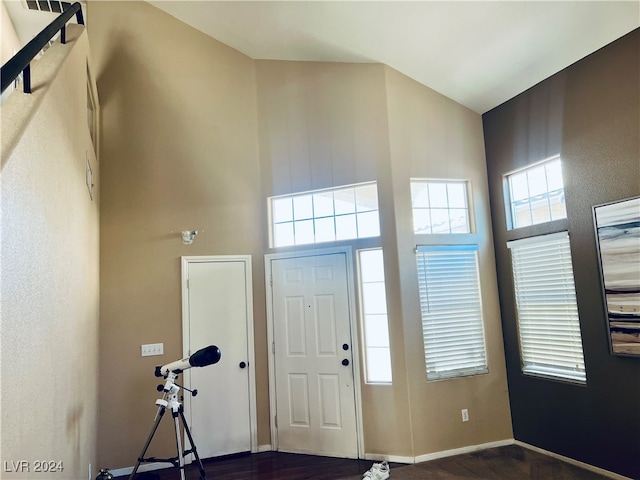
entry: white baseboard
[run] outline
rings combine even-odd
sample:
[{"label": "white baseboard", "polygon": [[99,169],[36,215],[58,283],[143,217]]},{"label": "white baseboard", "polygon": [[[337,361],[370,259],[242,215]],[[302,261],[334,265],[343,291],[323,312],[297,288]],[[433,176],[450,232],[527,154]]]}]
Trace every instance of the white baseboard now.
[{"label": "white baseboard", "polygon": [[391,455],[381,454],[376,453],[374,454],[364,453],[364,460],[377,461],[384,461],[398,463],[410,464],[414,463],[414,457],[404,456]]},{"label": "white baseboard", "polygon": [[405,456],[389,455],[374,453],[365,453],[364,460],[381,461],[409,464],[418,463],[461,454],[469,453],[481,450],[514,444],[514,439],[506,439],[503,440],[476,445],[468,446],[455,449],[431,453],[417,456],[418,457]]},{"label": "white baseboard", "polygon": [[[162,463],[158,462],[159,463],[153,463],[141,464],[137,472],[145,472],[162,469],[169,468],[173,468],[171,464],[166,462]],[[115,477],[131,475],[134,467],[132,466],[114,470],[110,470],[110,473]]]},{"label": "white baseboard", "polygon": [[272,446],[269,444],[265,445],[259,445],[256,453],[260,453],[272,451]]},{"label": "white baseboard", "polygon": [[463,454],[470,453],[482,450],[505,446],[514,444],[514,439],[511,438],[497,441],[474,445],[426,454],[415,457],[415,463],[419,463],[432,460]]},{"label": "white baseboard", "polygon": [[560,460],[585,469],[616,480],[632,480],[631,478],[585,463],[571,458],[548,451],[520,441],[516,440],[514,444]]}]

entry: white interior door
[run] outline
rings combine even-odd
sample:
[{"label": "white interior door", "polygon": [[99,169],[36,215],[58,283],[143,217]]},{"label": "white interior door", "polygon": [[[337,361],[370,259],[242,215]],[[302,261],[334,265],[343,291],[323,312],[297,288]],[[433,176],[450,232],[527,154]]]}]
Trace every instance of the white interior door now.
[{"label": "white interior door", "polygon": [[271,260],[274,357],[276,393],[277,443],[279,451],[317,454],[353,458],[358,458],[358,448],[350,312],[346,254],[342,253]]},{"label": "white interior door", "polygon": [[251,266],[250,257],[183,257],[183,328],[185,355],[191,355],[201,348],[211,345],[217,345],[221,352],[221,360],[212,366],[190,368],[184,372],[186,387],[198,389],[198,396],[192,397],[185,393],[185,412],[200,458],[206,458],[252,450],[252,440],[255,435],[255,408],[253,366],[253,327],[251,290]]}]

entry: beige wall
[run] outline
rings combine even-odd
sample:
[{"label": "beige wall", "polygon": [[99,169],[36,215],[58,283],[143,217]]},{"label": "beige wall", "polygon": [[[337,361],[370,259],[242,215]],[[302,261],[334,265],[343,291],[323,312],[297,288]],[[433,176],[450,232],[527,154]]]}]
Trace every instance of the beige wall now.
[{"label": "beige wall", "polygon": [[[512,436],[491,225],[481,116],[391,69],[386,68],[392,184],[396,215],[398,268],[400,272],[398,287],[402,305],[406,358],[406,371],[410,400],[414,455],[418,456],[473,445],[510,439]],[[489,374],[442,381],[426,381],[416,264],[413,250],[417,244],[428,242],[450,243],[447,237],[414,236],[411,214],[410,178],[468,180],[471,185],[471,215],[475,220],[475,233],[470,239],[479,245],[479,268]],[[462,424],[460,411],[468,408],[470,421]]]},{"label": "beige wall", "polygon": [[[13,93],[2,106],[2,137],[0,282],[2,286],[1,331],[2,398],[1,402],[3,478],[44,478],[44,474],[33,472],[37,460],[62,462],[63,471],[48,474],[51,479],[87,479],[90,463],[95,467],[98,406],[98,376],[99,240],[98,191],[92,202],[85,181],[86,158],[91,161],[97,185],[98,168],[86,121],[88,42],[84,28],[69,24],[67,32],[70,42],[65,45],[54,44],[32,69],[33,94]],[[13,462],[29,461],[30,473],[8,473]]]},{"label": "beige wall", "polygon": [[277,195],[373,180],[377,178],[377,163],[388,163],[388,152],[383,70],[382,65],[362,65],[310,62],[256,61],[260,135],[260,159],[263,175],[262,181],[267,195]]},{"label": "beige wall", "polygon": [[[489,219],[481,117],[382,65],[255,61],[186,26],[143,2],[91,2],[90,38],[96,59],[103,118],[101,244],[101,412],[100,463],[116,469],[133,465],[152,424],[156,379],[151,375],[159,357],[140,358],[140,343],[165,343],[165,361],[181,356],[180,255],[253,254],[254,305],[259,446],[270,444],[263,253],[273,253],[268,247],[266,205],[267,196],[373,180],[378,180],[382,237],[345,243],[355,248],[382,246],[385,251],[394,383],[390,386],[362,385],[363,427],[366,453],[412,458],[427,453],[511,438],[511,432]],[[429,383],[425,379],[409,191],[409,177],[466,178],[473,182],[474,204],[480,251],[490,375]],[[183,246],[177,233],[189,227],[203,231],[192,246]],[[173,454],[174,443],[164,431],[164,454]],[[468,407],[471,421],[462,425],[459,409]]]},{"label": "beige wall", "polygon": [[[379,246],[384,248],[393,368],[393,386],[367,385],[361,379],[365,453],[413,457],[440,451],[512,438],[489,210],[481,116],[388,68],[378,65],[258,61],[257,74],[260,155],[263,188],[266,196],[374,180],[378,182],[382,236],[378,239],[344,242],[355,249]],[[490,374],[475,377],[426,383],[417,275],[414,250],[417,240],[413,234],[409,182],[411,177],[470,180],[472,186],[476,231],[473,240],[479,244],[482,291]],[[462,424],[460,412],[463,407],[469,410],[471,421]]]},{"label": "beige wall", "polygon": [[[99,465],[115,469],[134,465],[152,426],[158,381],[153,375],[155,365],[182,357],[180,256],[189,255],[253,254],[253,270],[259,445],[269,444],[268,398],[264,293],[263,238],[261,219],[265,211],[260,197],[254,64],[250,59],[185,25],[144,2],[90,2],[89,7],[91,44],[96,60],[97,79],[103,114],[101,254],[100,405]],[[160,434],[154,440],[154,456],[176,455],[171,423],[162,423]],[[164,343],[164,356],[140,358],[140,344]],[[180,231],[194,228],[201,232],[191,246],[182,245]]]},{"label": "beige wall", "polygon": [[[378,180],[382,238],[341,243],[355,248],[384,246],[387,269],[387,288],[392,289],[397,282],[394,273],[393,255],[387,255],[387,247],[396,245],[392,193],[388,187],[390,179],[390,164],[384,69],[383,65],[259,61],[257,67],[260,138],[260,150],[265,196]],[[404,360],[402,317],[396,295],[389,295],[390,336],[392,344],[393,386],[362,385],[363,425],[366,452],[411,456],[411,430]]]}]

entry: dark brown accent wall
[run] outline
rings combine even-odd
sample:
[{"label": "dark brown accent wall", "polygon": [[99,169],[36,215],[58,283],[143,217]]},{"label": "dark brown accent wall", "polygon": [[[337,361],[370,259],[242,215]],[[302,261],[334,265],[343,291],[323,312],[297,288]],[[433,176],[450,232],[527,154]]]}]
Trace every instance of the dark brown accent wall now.
[{"label": "dark brown accent wall", "polygon": [[[483,115],[483,119],[500,297],[514,436],[516,440],[636,479],[640,476],[640,359],[610,355],[609,350],[592,215],[592,206],[640,195],[640,28],[630,33]],[[505,245],[508,240],[565,229],[569,231],[588,385],[583,386],[525,376],[521,374],[509,253]],[[506,225],[502,180],[505,173],[549,157],[561,154],[566,198],[567,220],[508,232]]]}]

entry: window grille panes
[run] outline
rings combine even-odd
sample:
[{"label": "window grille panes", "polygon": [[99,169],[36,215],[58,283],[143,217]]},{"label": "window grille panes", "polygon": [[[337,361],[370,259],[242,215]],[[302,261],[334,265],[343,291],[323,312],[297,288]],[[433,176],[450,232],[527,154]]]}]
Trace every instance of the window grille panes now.
[{"label": "window grille panes", "polygon": [[273,247],[309,244],[380,236],[377,187],[376,183],[367,183],[326,190],[299,193],[291,195],[270,198],[270,210],[272,226],[271,233],[271,243]]},{"label": "window grille panes", "polygon": [[392,378],[386,297],[383,255],[382,249],[373,249],[358,251],[360,287],[365,353],[365,363],[366,367],[365,374],[367,383],[392,383]]},{"label": "window grille panes", "polygon": [[586,375],[577,307],[568,232],[561,232],[556,234],[547,235],[508,242],[511,254],[522,367],[524,373],[561,378],[586,383]]},{"label": "window grille panes", "polygon": [[478,249],[476,245],[463,245],[459,246],[418,246],[417,261],[427,379],[432,380],[487,373],[487,364],[478,267]]},{"label": "window grille panes", "polygon": [[418,180],[413,179],[411,183],[412,206],[413,210],[414,234],[437,234],[470,233],[469,211],[467,197],[467,182],[453,182]]},{"label": "window grille panes", "polygon": [[555,158],[524,169],[506,176],[508,189],[508,196],[507,203],[509,207],[511,222],[511,228],[517,228],[551,221],[566,218],[566,211],[561,161],[559,157]]}]

